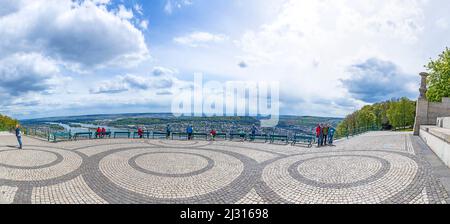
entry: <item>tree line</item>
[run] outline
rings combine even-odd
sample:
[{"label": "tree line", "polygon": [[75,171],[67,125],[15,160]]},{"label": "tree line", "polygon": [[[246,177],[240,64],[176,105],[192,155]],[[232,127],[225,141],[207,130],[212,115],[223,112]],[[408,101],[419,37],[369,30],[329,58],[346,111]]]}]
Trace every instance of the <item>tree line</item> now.
[{"label": "tree line", "polygon": [[427,96],[428,101],[435,102],[441,102],[443,97],[450,97],[450,49],[446,48],[438,57],[436,60],[431,60],[425,67],[430,75],[427,79],[427,83],[428,87]]},{"label": "tree line", "polygon": [[[345,136],[348,134],[357,133],[363,130],[381,130],[404,129],[413,127],[415,118],[416,101],[412,101],[405,97],[388,101],[366,106],[359,110],[347,116],[337,127],[337,134],[341,136]],[[443,97],[450,97],[450,49],[447,47],[435,60],[431,59],[429,63],[424,66],[429,74],[427,81],[427,86],[428,90],[426,96],[428,101],[433,102],[441,102]]]},{"label": "tree line", "polygon": [[15,126],[18,122],[18,121],[7,116],[3,115],[0,114],[0,131],[6,131],[10,130],[15,127]]},{"label": "tree line", "polygon": [[346,136],[346,135],[368,130],[383,130],[404,129],[408,129],[413,127],[415,119],[416,101],[412,101],[405,97],[402,98],[390,100],[365,106],[361,109],[347,116],[337,127],[337,134],[340,136]]}]

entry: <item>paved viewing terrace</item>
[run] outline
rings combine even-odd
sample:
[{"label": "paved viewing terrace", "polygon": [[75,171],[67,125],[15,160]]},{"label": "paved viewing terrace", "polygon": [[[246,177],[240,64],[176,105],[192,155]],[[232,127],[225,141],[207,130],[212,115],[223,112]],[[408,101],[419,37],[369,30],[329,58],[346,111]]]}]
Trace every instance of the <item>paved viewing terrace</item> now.
[{"label": "paved viewing terrace", "polygon": [[24,136],[24,150],[15,149],[16,141],[14,135],[4,134],[0,135],[0,203],[211,203],[215,204],[226,203],[292,203],[296,204],[315,203],[416,203],[420,204],[437,203],[449,203],[450,170],[442,164],[421,140],[410,133],[371,132],[356,137],[339,141],[334,147],[313,148],[305,148],[298,146],[225,141],[210,142],[206,141],[144,140],[134,139],[108,139],[73,141],[51,143]]}]

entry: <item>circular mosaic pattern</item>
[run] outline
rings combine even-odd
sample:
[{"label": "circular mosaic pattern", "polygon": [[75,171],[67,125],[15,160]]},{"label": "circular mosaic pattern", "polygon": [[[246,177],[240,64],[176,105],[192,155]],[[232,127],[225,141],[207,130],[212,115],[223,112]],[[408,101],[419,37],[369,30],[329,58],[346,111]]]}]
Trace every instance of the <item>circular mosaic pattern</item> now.
[{"label": "circular mosaic pattern", "polygon": [[53,163],[61,157],[56,154],[52,152],[41,150],[9,150],[7,151],[0,151],[0,166],[15,168],[31,168],[42,167]]},{"label": "circular mosaic pattern", "polygon": [[75,153],[65,150],[53,148],[47,148],[44,150],[31,148],[29,146],[26,150],[22,150],[0,151],[0,179],[12,181],[37,181],[53,179],[66,175],[78,169],[82,163],[82,158]]},{"label": "circular mosaic pattern", "polygon": [[[223,153],[196,149],[182,150],[174,148],[164,148],[154,149],[148,148],[146,149],[133,149],[125,151],[120,151],[109,155],[100,160],[99,164],[99,168],[103,175],[107,177],[111,182],[120,187],[128,190],[154,198],[167,199],[173,199],[188,198],[207,194],[218,190],[232,183],[236,178],[240,176],[244,169],[244,164],[238,159]],[[174,164],[174,162],[167,159],[168,154],[175,155],[179,158],[178,164],[171,168],[165,163]],[[184,173],[180,171],[180,167],[185,167],[184,162],[192,173]],[[145,158],[150,158],[150,162],[145,161]],[[208,161],[205,168],[205,160]],[[149,163],[153,163],[152,169]]]},{"label": "circular mosaic pattern", "polygon": [[142,172],[154,175],[175,177],[192,176],[197,174],[202,173],[210,169],[214,166],[214,161],[204,156],[198,154],[186,153],[161,153],[151,153],[139,155],[130,159],[129,164],[134,168]]},{"label": "circular mosaic pattern", "polygon": [[410,158],[399,153],[380,151],[352,151],[351,153],[341,151],[337,152],[316,153],[293,156],[278,160],[266,167],[263,171],[262,178],[266,184],[278,194],[282,198],[292,203],[317,203],[321,204],[334,203],[379,203],[386,200],[400,192],[410,185],[419,170],[417,163]]},{"label": "circular mosaic pattern", "polygon": [[390,164],[386,160],[370,156],[326,156],[324,157],[314,158],[307,160],[302,160],[289,167],[289,174],[299,181],[313,185],[319,185],[323,187],[336,188],[348,187],[366,184],[385,174],[389,169]]},{"label": "circular mosaic pattern", "polygon": [[201,147],[206,146],[211,144],[212,142],[201,141],[193,140],[189,141],[185,140],[160,140],[158,141],[150,141],[149,144],[157,146],[168,147],[184,148],[185,147]]},{"label": "circular mosaic pattern", "polygon": [[[382,136],[358,137],[338,142],[335,147],[325,147],[318,150],[268,144],[239,143],[227,141],[211,142],[198,140],[189,141],[150,139],[139,140],[129,139],[107,139],[51,143],[34,140],[24,137],[25,143],[24,150],[12,149],[12,146],[0,146],[0,190],[10,203],[103,203],[126,204],[230,204],[238,203],[249,204],[260,203],[281,204],[298,203],[303,204],[402,203],[445,203],[448,198],[447,191],[434,176],[431,168],[421,156],[407,151],[408,135],[399,140],[399,136],[387,134]],[[416,150],[421,143],[412,141],[412,146]],[[13,136],[5,142],[12,142],[17,139]],[[385,150],[387,144],[391,145]]]}]

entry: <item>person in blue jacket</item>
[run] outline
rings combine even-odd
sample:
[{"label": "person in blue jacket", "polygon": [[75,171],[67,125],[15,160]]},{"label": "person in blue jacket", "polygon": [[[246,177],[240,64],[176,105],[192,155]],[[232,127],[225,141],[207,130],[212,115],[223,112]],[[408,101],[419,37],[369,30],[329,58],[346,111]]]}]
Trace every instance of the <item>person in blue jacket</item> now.
[{"label": "person in blue jacket", "polygon": [[328,140],[329,145],[333,145],[333,140],[334,134],[336,130],[334,127],[330,126],[329,125]]},{"label": "person in blue jacket", "polygon": [[188,140],[192,140],[193,129],[191,125],[189,125],[186,130],[186,131],[188,135]]}]

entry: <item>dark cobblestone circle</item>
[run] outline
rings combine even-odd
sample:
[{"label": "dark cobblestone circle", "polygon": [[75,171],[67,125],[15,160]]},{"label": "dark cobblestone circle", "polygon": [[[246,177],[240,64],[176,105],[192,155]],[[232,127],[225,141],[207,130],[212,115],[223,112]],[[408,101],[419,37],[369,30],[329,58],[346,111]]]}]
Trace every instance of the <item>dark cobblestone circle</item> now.
[{"label": "dark cobblestone circle", "polygon": [[[128,159],[128,164],[137,171],[157,176],[170,178],[189,177],[195,176],[206,172],[214,167],[215,161],[202,154],[196,153],[190,153],[189,150],[195,150],[207,152],[218,153],[233,157],[241,162],[243,166],[243,171],[229,184],[209,193],[183,198],[165,198],[153,197],[132,191],[117,185],[104,175],[99,168],[99,164],[102,159],[113,154],[137,149],[137,147],[119,149],[101,153],[89,158],[89,162],[86,168],[85,180],[89,187],[101,197],[109,203],[121,203],[176,204],[188,204],[192,203],[196,204],[211,203],[220,204],[235,203],[245,196],[252,189],[259,178],[255,175],[258,166],[256,161],[240,154],[223,150],[194,147],[189,147],[180,145],[168,146],[161,146],[157,145],[148,149],[160,149],[169,151],[157,152],[151,152],[141,153]],[[157,173],[144,169],[136,164],[136,159],[145,155],[157,153],[169,153],[177,147],[185,152],[174,152],[172,153],[200,156],[208,161],[208,165],[200,170],[186,174],[177,175],[162,173]],[[210,181],[217,181],[213,179]]]},{"label": "dark cobblestone circle", "polygon": [[[134,156],[128,160],[129,165],[138,171],[152,175],[164,177],[187,177],[197,175],[205,172],[213,168],[215,164],[213,160],[208,157],[195,153],[191,153],[171,152],[154,152],[150,153],[145,153]],[[136,159],[143,156],[148,155],[154,155],[157,154],[178,154],[196,156],[200,157],[206,160],[208,164],[204,167],[198,170],[191,172],[179,174],[173,174],[156,172],[149,170],[146,169],[140,166],[136,163]]]},{"label": "dark cobblestone circle", "polygon": [[[56,158],[56,159],[49,163],[41,165],[35,166],[20,166],[5,164],[0,163],[0,166],[13,169],[14,169],[33,170],[45,168],[54,166],[55,165],[60,163],[65,158],[59,154],[51,151],[40,149],[34,149],[31,151],[36,151],[48,153],[53,154]],[[17,152],[17,150],[2,150],[4,151],[0,151],[1,152]]]},{"label": "dark cobblestone circle", "polygon": [[[298,181],[309,185],[324,188],[334,188],[338,189],[345,188],[355,187],[368,184],[377,180],[386,175],[390,168],[390,163],[386,160],[378,157],[366,155],[358,156],[360,155],[353,155],[349,154],[349,155],[322,156],[312,158],[304,160],[301,160],[289,166],[288,171],[291,176]],[[304,163],[315,160],[326,158],[335,158],[339,159],[344,157],[352,157],[369,158],[377,161],[381,163],[382,167],[373,175],[365,179],[349,183],[325,183],[314,180],[307,178],[300,173],[299,173],[297,168]]]}]

